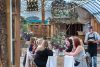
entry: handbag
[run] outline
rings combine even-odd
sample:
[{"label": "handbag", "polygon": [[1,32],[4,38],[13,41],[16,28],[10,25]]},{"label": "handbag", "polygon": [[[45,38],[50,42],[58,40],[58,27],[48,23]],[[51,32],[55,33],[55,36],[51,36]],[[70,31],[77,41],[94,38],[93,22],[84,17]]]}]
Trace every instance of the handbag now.
[{"label": "handbag", "polygon": [[79,61],[75,60],[74,65],[75,66],[77,66],[81,63]]}]

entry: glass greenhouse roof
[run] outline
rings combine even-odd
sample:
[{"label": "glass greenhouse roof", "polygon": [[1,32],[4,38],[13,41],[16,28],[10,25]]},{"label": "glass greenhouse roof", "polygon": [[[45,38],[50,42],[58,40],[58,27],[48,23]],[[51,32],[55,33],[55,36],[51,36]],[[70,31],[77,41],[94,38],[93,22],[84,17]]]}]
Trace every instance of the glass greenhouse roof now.
[{"label": "glass greenhouse roof", "polygon": [[93,15],[95,16],[93,17],[97,17],[96,18],[100,23],[100,0],[91,0],[81,5],[81,7],[85,8],[87,10]]},{"label": "glass greenhouse roof", "polygon": [[[65,1],[71,3],[69,2],[73,3],[74,3],[74,2],[78,4],[78,6],[82,7],[86,9],[88,11],[95,17],[96,17],[96,18],[99,22],[100,24],[100,0],[63,0]],[[26,7],[26,3],[25,0],[21,0],[21,15],[27,17],[35,15],[34,16],[40,15],[39,16],[40,20],[41,18],[41,5],[40,5],[39,6],[39,11],[37,13],[31,12],[27,12],[25,11]],[[46,16],[46,20],[48,17],[48,16],[51,17],[51,11],[50,13],[51,9],[51,3],[55,0],[45,0],[45,10],[46,14],[45,12]],[[37,0],[40,2],[38,3],[41,4],[41,2],[40,1],[42,0]]]},{"label": "glass greenhouse roof", "polygon": [[100,0],[65,0],[63,1],[70,2],[74,2],[78,4],[80,4],[78,5],[84,8],[88,11],[95,17],[96,17],[96,18],[100,23]]}]

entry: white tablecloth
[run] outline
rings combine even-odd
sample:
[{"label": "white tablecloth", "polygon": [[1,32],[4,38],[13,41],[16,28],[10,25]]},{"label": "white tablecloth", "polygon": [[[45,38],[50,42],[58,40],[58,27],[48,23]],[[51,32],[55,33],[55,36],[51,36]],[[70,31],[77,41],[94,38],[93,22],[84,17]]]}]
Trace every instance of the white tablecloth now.
[{"label": "white tablecloth", "polygon": [[[25,67],[29,67],[29,64],[32,64],[33,59],[33,55],[30,51],[29,53],[29,47],[27,50],[26,62]],[[29,63],[29,61],[30,61],[30,62]]]},{"label": "white tablecloth", "polygon": [[57,67],[57,56],[49,56],[47,62],[46,67]]},{"label": "white tablecloth", "polygon": [[[64,56],[64,67],[74,67],[74,57],[72,56]],[[57,56],[49,56],[48,58],[46,67],[57,67]]]},{"label": "white tablecloth", "polygon": [[64,67],[74,67],[74,57],[72,56],[64,56]]}]

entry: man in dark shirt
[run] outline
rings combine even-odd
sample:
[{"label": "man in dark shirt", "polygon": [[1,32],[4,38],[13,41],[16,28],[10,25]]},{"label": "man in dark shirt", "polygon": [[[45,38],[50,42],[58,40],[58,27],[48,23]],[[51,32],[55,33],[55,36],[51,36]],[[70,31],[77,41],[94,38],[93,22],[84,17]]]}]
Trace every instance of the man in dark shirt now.
[{"label": "man in dark shirt", "polygon": [[96,32],[93,31],[93,27],[91,25],[89,28],[89,32],[87,32],[85,38],[85,42],[88,46],[88,51],[91,57],[93,63],[90,65],[94,65],[92,66],[97,67],[97,45],[100,41],[100,35]]}]

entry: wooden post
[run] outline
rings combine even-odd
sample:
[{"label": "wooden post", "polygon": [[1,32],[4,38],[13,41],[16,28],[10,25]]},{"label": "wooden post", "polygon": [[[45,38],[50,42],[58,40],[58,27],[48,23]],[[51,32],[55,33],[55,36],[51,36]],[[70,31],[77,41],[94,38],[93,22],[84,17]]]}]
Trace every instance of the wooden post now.
[{"label": "wooden post", "polygon": [[7,0],[6,2],[7,6],[6,4],[7,8],[7,13],[6,11],[7,15],[7,43],[8,55],[8,65],[9,63],[8,67],[11,67],[11,51],[10,53],[11,49],[11,41],[9,40],[11,40],[10,36],[11,36],[10,32],[11,34],[10,29],[10,0]]},{"label": "wooden post", "polygon": [[16,13],[15,18],[15,67],[20,67],[20,0],[16,0],[15,3],[15,12],[16,10],[15,15]]},{"label": "wooden post", "polygon": [[42,8],[42,23],[46,22],[45,21],[45,11],[44,4],[45,0],[41,0]]}]

